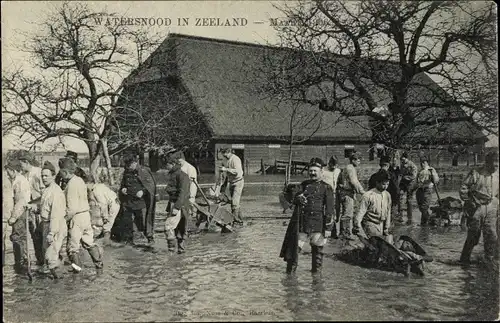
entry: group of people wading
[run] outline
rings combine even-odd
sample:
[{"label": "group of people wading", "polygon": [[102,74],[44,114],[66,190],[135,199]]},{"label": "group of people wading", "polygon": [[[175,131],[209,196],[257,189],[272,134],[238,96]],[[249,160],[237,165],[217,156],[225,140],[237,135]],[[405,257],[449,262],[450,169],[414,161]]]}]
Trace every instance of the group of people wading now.
[{"label": "group of people wading", "polygon": [[[54,164],[47,161],[39,168],[32,152],[22,150],[9,157],[4,167],[9,181],[4,183],[4,219],[12,228],[10,239],[13,245],[14,261],[14,270],[22,275],[28,267],[28,235],[32,239],[35,252],[36,263],[40,273],[50,275],[54,278],[62,278],[63,272],[64,256],[62,250],[65,245],[70,272],[79,273],[82,269],[80,254],[81,247],[88,252],[97,270],[103,270],[103,246],[108,246],[115,242],[133,245],[138,243],[138,239],[145,238],[147,249],[156,253],[154,233],[157,191],[155,178],[149,168],[139,165],[137,156],[129,155],[124,158],[124,171],[117,193],[103,183],[98,183],[77,165],[77,154],[70,151],[58,163],[59,169],[57,173]],[[165,222],[165,234],[169,252],[185,253],[188,217],[196,215],[195,200],[197,192],[197,170],[185,160],[184,154],[179,150],[165,156],[165,167],[168,173],[167,191],[168,195],[167,216]],[[225,163],[220,170],[225,176],[221,177],[227,181],[234,219],[233,224],[242,224],[243,220],[239,206],[244,181],[241,160],[228,149],[224,149]],[[102,240],[101,244],[96,244],[95,239]],[[5,240],[3,254],[5,258]]]},{"label": "group of people wading", "polygon": [[[413,194],[415,193],[418,207],[421,212],[420,226],[427,226],[430,215],[430,207],[434,186],[439,182],[439,177],[435,169],[429,165],[429,160],[424,157],[420,159],[420,171],[410,159],[406,152],[401,155],[401,167],[396,167],[395,159],[381,158],[379,170],[369,178],[367,192],[359,181],[357,171],[361,158],[357,152],[350,156],[348,165],[342,169],[338,167],[336,158],[332,157],[326,166],[320,158],[312,158],[309,164],[309,179],[301,183],[293,197],[294,211],[286,232],[280,255],[287,263],[287,273],[294,273],[297,267],[299,254],[305,243],[309,243],[311,247],[313,273],[320,272],[323,261],[323,249],[327,241],[327,232],[331,230],[331,238],[347,241],[355,240],[354,235],[366,238],[378,236],[391,243],[390,231],[395,222],[404,222],[401,205],[402,197],[406,196],[406,212],[408,225],[413,222],[412,205]],[[462,251],[460,263],[469,264],[472,250],[483,232],[485,260],[488,264],[492,264],[498,269],[499,248],[498,243],[498,195],[499,179],[496,153],[486,154],[484,165],[470,171],[461,185],[459,194],[465,205],[464,209],[468,227],[467,238]],[[356,213],[354,208],[357,194],[362,195]],[[340,233],[336,229],[336,222],[340,227]]]}]

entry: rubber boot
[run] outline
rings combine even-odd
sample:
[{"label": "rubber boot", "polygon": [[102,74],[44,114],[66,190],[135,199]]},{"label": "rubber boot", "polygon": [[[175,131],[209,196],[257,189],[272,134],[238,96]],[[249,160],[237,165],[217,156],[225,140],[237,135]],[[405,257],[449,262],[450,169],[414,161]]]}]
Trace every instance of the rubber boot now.
[{"label": "rubber boot", "polygon": [[242,226],[244,222],[243,219],[241,211],[241,208],[239,208],[237,209],[237,213],[238,221],[239,221]]},{"label": "rubber boot", "polygon": [[473,249],[475,246],[476,245],[471,237],[468,235],[464,244],[461,254],[460,258],[460,262],[463,264],[470,264],[470,259]]},{"label": "rubber boot", "polygon": [[175,253],[176,240],[174,239],[167,239],[168,251],[173,253],[174,251]]},{"label": "rubber boot", "polygon": [[102,239],[102,243],[104,246],[108,246],[112,245],[111,234],[110,232],[104,232],[103,238]]},{"label": "rubber boot", "polygon": [[429,216],[430,218],[428,210],[423,210],[421,215],[421,221],[420,225],[423,226],[427,226],[428,224]]},{"label": "rubber boot", "polygon": [[52,275],[53,279],[61,279],[63,278],[63,274],[61,269],[59,268],[61,267],[56,267],[51,269],[50,270],[50,274]]},{"label": "rubber boot", "polygon": [[239,218],[239,208],[237,209],[232,210],[233,223],[233,227],[235,223],[236,224],[241,225],[242,223]]},{"label": "rubber boot", "polygon": [[311,272],[314,273],[321,272],[323,259],[323,247],[315,246],[311,246],[312,256],[312,267]]},{"label": "rubber boot", "polygon": [[407,199],[407,224],[412,224],[413,222],[412,208],[411,197],[408,201]]},{"label": "rubber boot", "polygon": [[89,254],[91,257],[96,268],[97,269],[101,269],[103,268],[102,253],[99,247],[100,246],[94,245],[88,249]]},{"label": "rubber boot", "polygon": [[22,252],[22,246],[16,243],[13,243],[14,263],[14,269],[16,273],[20,274],[23,272],[24,264],[24,259]]},{"label": "rubber boot", "polygon": [[297,266],[297,262],[296,262],[289,260],[288,262],[287,260],[287,264],[286,273],[288,274],[292,274],[296,272]]},{"label": "rubber boot", "polygon": [[68,257],[71,263],[71,266],[69,270],[70,272],[79,273],[82,269],[82,265],[80,260],[79,253],[72,253],[68,255]]},{"label": "rubber boot", "polygon": [[184,239],[180,238],[177,238],[177,246],[178,248],[177,253],[180,254],[184,253],[185,251]]},{"label": "rubber boot", "polygon": [[347,220],[341,220],[340,225],[340,229],[341,233],[340,237],[347,240],[354,240],[352,236],[352,223],[350,219],[345,219]]}]

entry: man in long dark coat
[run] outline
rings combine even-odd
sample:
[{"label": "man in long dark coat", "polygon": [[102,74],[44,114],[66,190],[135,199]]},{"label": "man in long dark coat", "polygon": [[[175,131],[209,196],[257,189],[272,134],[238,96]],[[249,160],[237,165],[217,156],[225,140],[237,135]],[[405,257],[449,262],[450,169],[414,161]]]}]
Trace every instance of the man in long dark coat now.
[{"label": "man in long dark coat", "polygon": [[152,173],[149,168],[139,165],[136,156],[127,156],[125,159],[125,169],[119,191],[119,197],[121,204],[121,208],[111,231],[112,240],[132,242],[133,234],[133,223],[135,223],[139,231],[143,232],[147,239],[150,246],[153,247],[154,243],[154,228],[156,201],[156,183]]},{"label": "man in long dark coat", "polygon": [[320,158],[314,158],[310,160],[309,169],[309,173],[310,179],[301,183],[301,190],[296,196],[294,202],[296,206],[286,232],[280,255],[287,263],[287,273],[291,273],[295,272],[298,262],[298,254],[305,242],[309,242],[311,246],[312,256],[312,273],[321,271],[323,256],[323,247],[325,243],[325,236],[326,226],[334,211],[333,188],[322,180],[322,168],[324,164]]}]

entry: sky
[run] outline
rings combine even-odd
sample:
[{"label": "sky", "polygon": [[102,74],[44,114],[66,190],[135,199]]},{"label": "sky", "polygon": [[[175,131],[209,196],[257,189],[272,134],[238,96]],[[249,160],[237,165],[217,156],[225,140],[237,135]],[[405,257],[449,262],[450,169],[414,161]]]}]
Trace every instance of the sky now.
[{"label": "sky", "polygon": [[[171,20],[171,26],[150,26],[154,30],[223,39],[263,44],[276,44],[278,40],[276,32],[270,24],[270,18],[279,18],[284,16],[272,5],[283,5],[281,1],[238,1],[231,1],[85,1],[87,5],[97,10],[104,10],[117,13],[122,18],[153,18],[165,22]],[[32,34],[38,30],[38,24],[44,20],[50,12],[51,8],[62,3],[53,1],[10,1],[1,3],[2,68],[5,69],[22,67],[27,68],[28,54],[18,49],[19,45],[26,39],[26,35]],[[248,22],[246,26],[232,27],[196,26],[196,19],[201,18],[215,18],[245,18]],[[85,144],[77,139],[71,138],[65,140],[66,148],[80,152],[88,152]],[[3,150],[17,147],[18,143],[14,137],[2,138]],[[37,149],[48,150],[59,140],[54,139],[46,142]],[[189,20],[187,25],[178,26],[177,21],[184,18]],[[498,147],[498,137],[495,143]]]}]

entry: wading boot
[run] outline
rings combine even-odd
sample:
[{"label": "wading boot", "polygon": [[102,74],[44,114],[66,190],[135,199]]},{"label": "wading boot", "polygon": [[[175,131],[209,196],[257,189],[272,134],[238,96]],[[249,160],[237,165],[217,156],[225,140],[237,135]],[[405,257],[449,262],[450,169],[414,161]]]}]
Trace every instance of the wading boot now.
[{"label": "wading boot", "polygon": [[420,225],[422,226],[426,226],[428,225],[428,221],[430,216],[429,217],[429,212],[427,211],[423,211],[421,215],[421,220]]},{"label": "wading boot", "polygon": [[14,271],[18,274],[22,274],[24,270],[23,271],[24,265],[24,261],[22,253],[22,249],[21,246],[15,243],[13,244],[14,262]]},{"label": "wading boot", "polygon": [[289,261],[287,261],[287,264],[286,273],[290,275],[295,273],[297,268],[297,262]]},{"label": "wading boot", "polygon": [[323,247],[316,246],[312,246],[311,248],[312,252],[312,267],[311,271],[312,273],[316,273],[321,272],[323,259]]},{"label": "wading boot", "polygon": [[79,255],[79,253],[73,253],[68,255],[68,257],[71,263],[71,266],[68,271],[71,272],[75,273],[79,273],[82,270],[81,263]]},{"label": "wading boot", "polygon": [[39,273],[46,275],[51,273],[51,271],[49,267],[47,267],[49,266],[45,264],[41,266],[38,270]]},{"label": "wading boot", "polygon": [[177,253],[180,254],[184,253],[185,251],[184,239],[182,239],[178,238],[177,241]]},{"label": "wading boot", "polygon": [[155,247],[155,241],[153,237],[148,237],[148,240],[147,245],[150,251],[154,253],[157,253],[157,249]]},{"label": "wading boot", "polygon": [[51,274],[53,279],[61,279],[63,278],[63,274],[61,269],[60,267],[57,267],[50,269],[50,274]]},{"label": "wading boot", "polygon": [[89,254],[91,257],[96,268],[97,269],[101,269],[103,268],[102,253],[98,245],[94,245],[88,249]]},{"label": "wading boot", "polygon": [[111,234],[110,232],[104,232],[103,238],[102,239],[102,243],[104,246],[108,246],[112,245]]},{"label": "wading boot", "polygon": [[175,251],[176,244],[176,240],[174,239],[167,239],[167,242],[168,250],[170,253],[174,253]]}]

